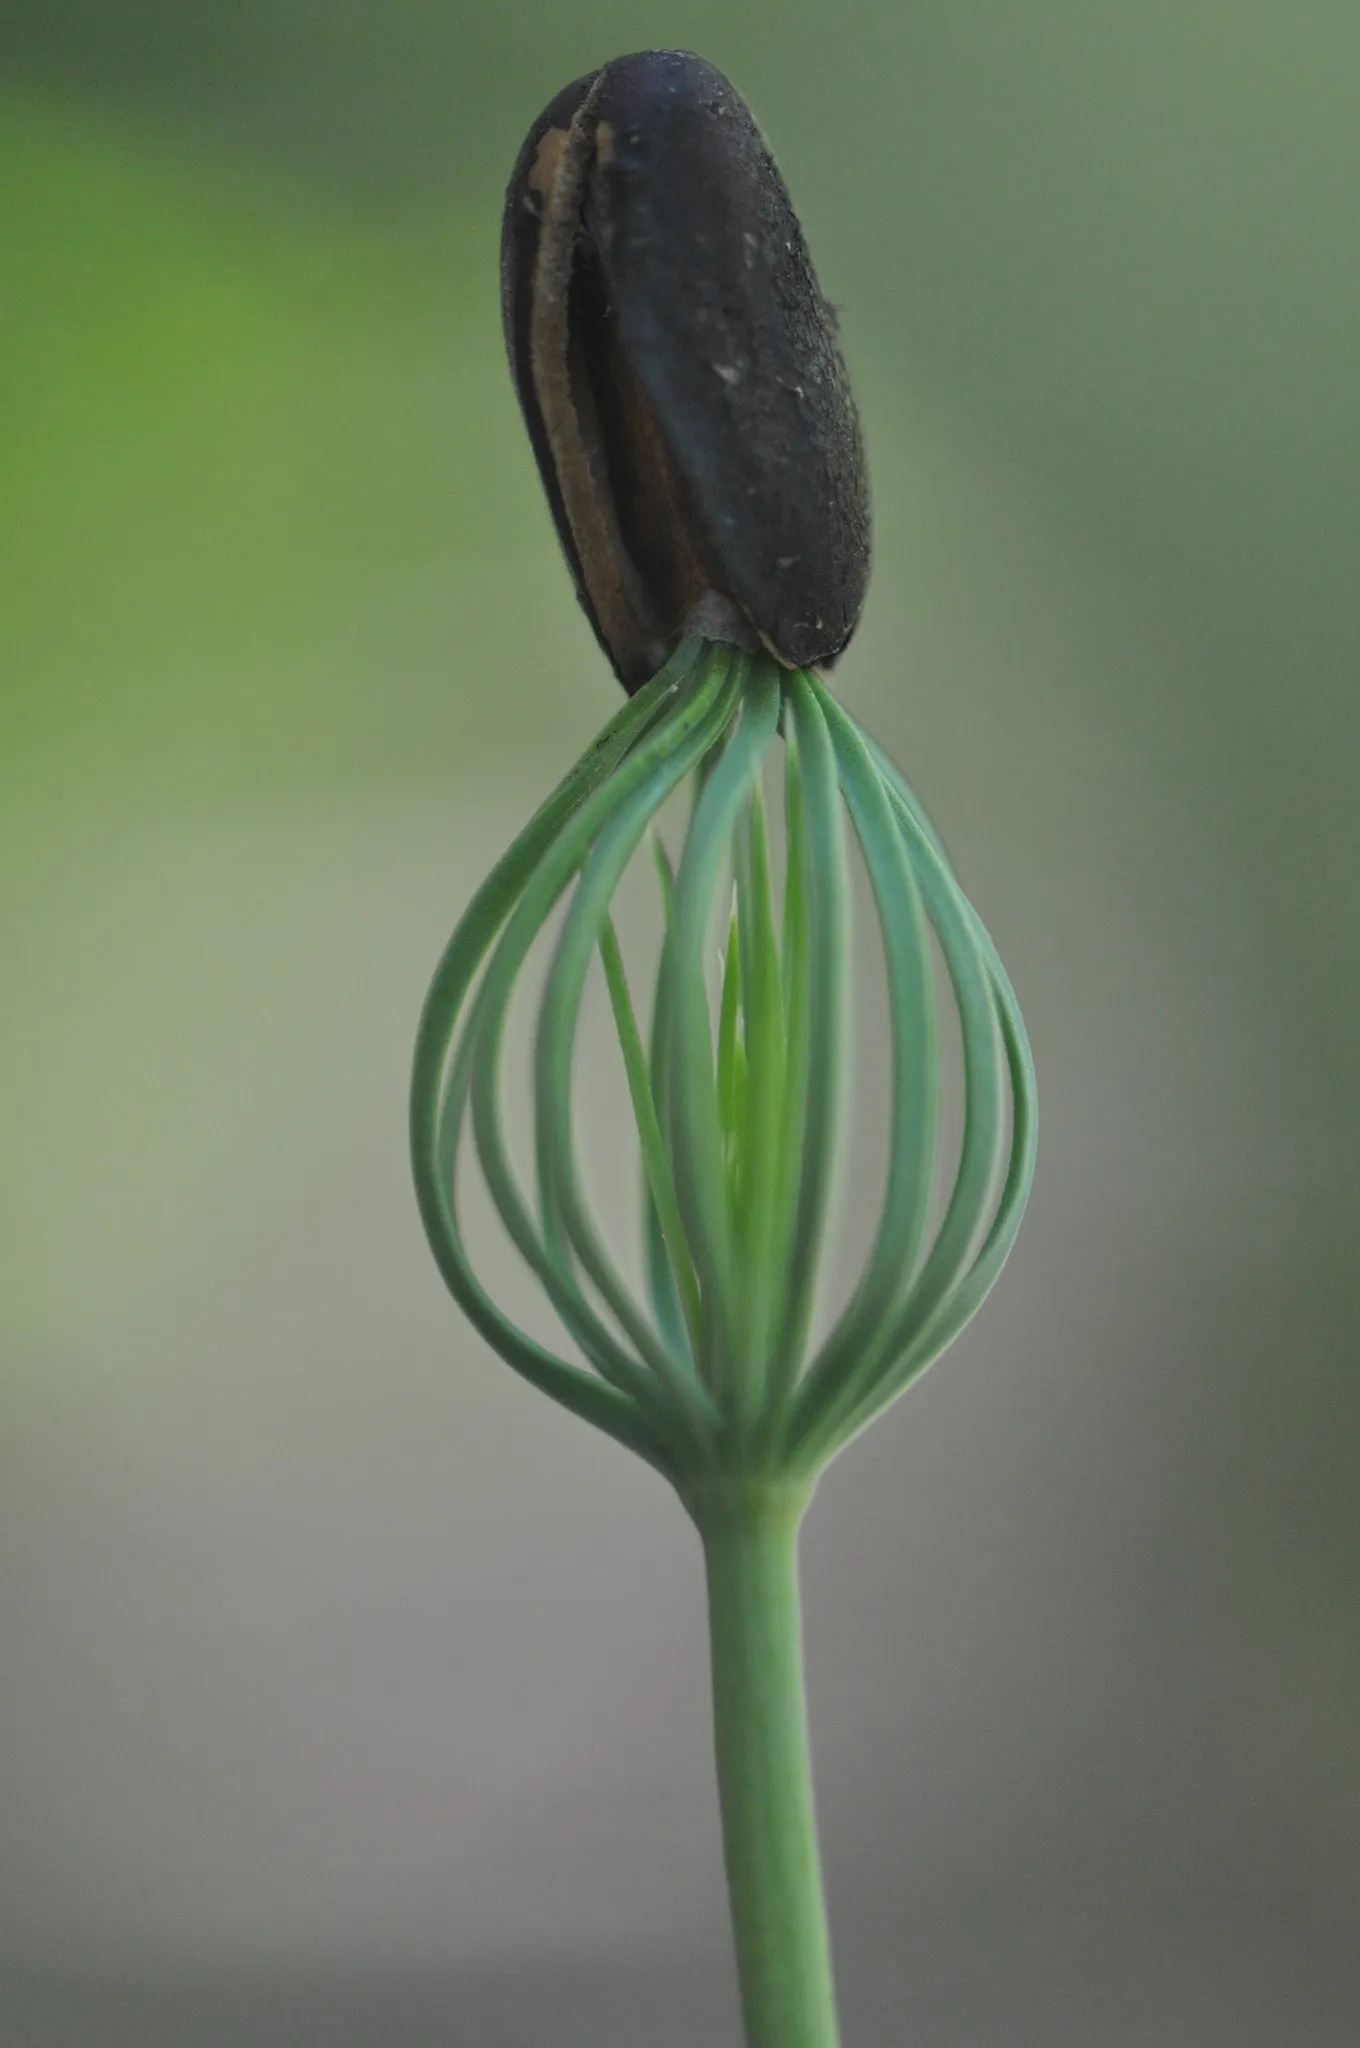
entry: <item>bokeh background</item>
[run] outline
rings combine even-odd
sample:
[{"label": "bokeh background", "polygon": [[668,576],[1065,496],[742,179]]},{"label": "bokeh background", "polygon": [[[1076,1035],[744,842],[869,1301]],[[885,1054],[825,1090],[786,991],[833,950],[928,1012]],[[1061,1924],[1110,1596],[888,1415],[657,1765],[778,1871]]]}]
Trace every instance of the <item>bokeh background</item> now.
[{"label": "bokeh background", "polygon": [[947,1361],[827,1476],[804,1547],[814,1735],[848,2047],[1351,2048],[1360,2041],[1357,1253],[1360,1007],[1360,15],[1348,1],[796,0],[791,4],[421,0],[9,0],[0,20],[0,1359],[4,1476],[0,1499],[0,2039],[10,2048],[737,2043],[708,1738],[698,1545],[653,1477],[515,1381],[460,1324],[420,1239],[403,1153],[407,1054],[428,970],[476,878],[616,702],[560,566],[501,362],[494,267],[499,193],[524,127],[559,84],[622,49],[683,42],[730,71],[772,137],[842,324],[866,419],[878,512],[876,581],[840,687],[925,795],[1018,983],[1036,1045],[1045,1117],[1034,1205],[1004,1282]]}]

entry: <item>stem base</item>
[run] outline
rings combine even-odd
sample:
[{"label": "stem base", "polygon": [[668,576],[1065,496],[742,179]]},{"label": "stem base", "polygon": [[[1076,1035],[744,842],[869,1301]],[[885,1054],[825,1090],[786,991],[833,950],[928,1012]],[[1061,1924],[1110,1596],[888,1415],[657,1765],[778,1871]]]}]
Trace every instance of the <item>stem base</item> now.
[{"label": "stem base", "polygon": [[709,1604],[716,1759],[728,1888],[748,2048],[838,2048],[838,2032],[812,1791],[802,1659],[796,1536],[811,1488],[802,1484],[749,1484],[707,1491],[687,1502],[704,1544]]}]

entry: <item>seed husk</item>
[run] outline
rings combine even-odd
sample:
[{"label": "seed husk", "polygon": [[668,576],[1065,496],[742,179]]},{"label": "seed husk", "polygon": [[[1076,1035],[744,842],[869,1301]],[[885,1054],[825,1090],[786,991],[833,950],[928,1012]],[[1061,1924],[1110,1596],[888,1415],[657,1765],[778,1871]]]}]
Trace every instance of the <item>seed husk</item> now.
[{"label": "seed husk", "polygon": [[649,52],[618,59],[560,91],[529,130],[508,188],[502,235],[502,310],[512,375],[576,592],[624,687],[632,692],[656,672],[688,631],[765,649],[788,667],[829,666],[848,644],[861,610],[869,563],[868,496],[860,429],[831,309],[821,294],[785,185],[746,105],[717,68],[686,52]]}]

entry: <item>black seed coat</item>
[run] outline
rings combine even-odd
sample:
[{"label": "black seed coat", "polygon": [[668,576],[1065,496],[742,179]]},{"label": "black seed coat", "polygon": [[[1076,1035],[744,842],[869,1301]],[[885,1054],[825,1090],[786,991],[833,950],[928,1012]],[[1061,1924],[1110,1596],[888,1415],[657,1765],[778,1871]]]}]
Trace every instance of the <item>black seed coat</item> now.
[{"label": "black seed coat", "polygon": [[687,53],[656,52],[622,58],[560,92],[530,130],[509,185],[502,234],[502,307],[512,374],[561,540],[584,608],[626,689],[647,680],[695,620],[716,636],[762,645],[789,667],[831,663],[849,641],[860,612],[869,565],[868,499],[859,426],[829,307],[823,299],[783,182],[745,104],[717,69]]}]

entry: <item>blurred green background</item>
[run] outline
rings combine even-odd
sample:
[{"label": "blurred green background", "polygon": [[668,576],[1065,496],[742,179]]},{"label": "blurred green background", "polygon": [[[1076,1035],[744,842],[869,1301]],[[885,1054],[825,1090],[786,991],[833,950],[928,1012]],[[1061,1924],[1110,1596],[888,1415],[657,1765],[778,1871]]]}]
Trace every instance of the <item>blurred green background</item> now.
[{"label": "blurred green background", "polygon": [[1037,1192],[1012,1268],[954,1354],[827,1478],[806,1547],[814,1731],[848,2043],[1340,2048],[1360,2040],[1357,1566],[1360,857],[1360,17],[1349,3],[800,0],[791,5],[269,0],[11,0],[0,22],[0,1366],[0,1808],[4,2039],[50,2043],[735,2043],[708,1744],[698,1549],[659,1486],[492,1361],[442,1297],[405,1182],[404,1073],[425,977],[475,880],[616,701],[560,565],[501,361],[495,262],[500,191],[524,128],[557,86],[622,49],[683,42],[728,69],[770,134],[841,322],[865,417],[878,517],[872,599],[839,685],[926,798],[1021,990],[1037,1051],[1045,1121]]}]

